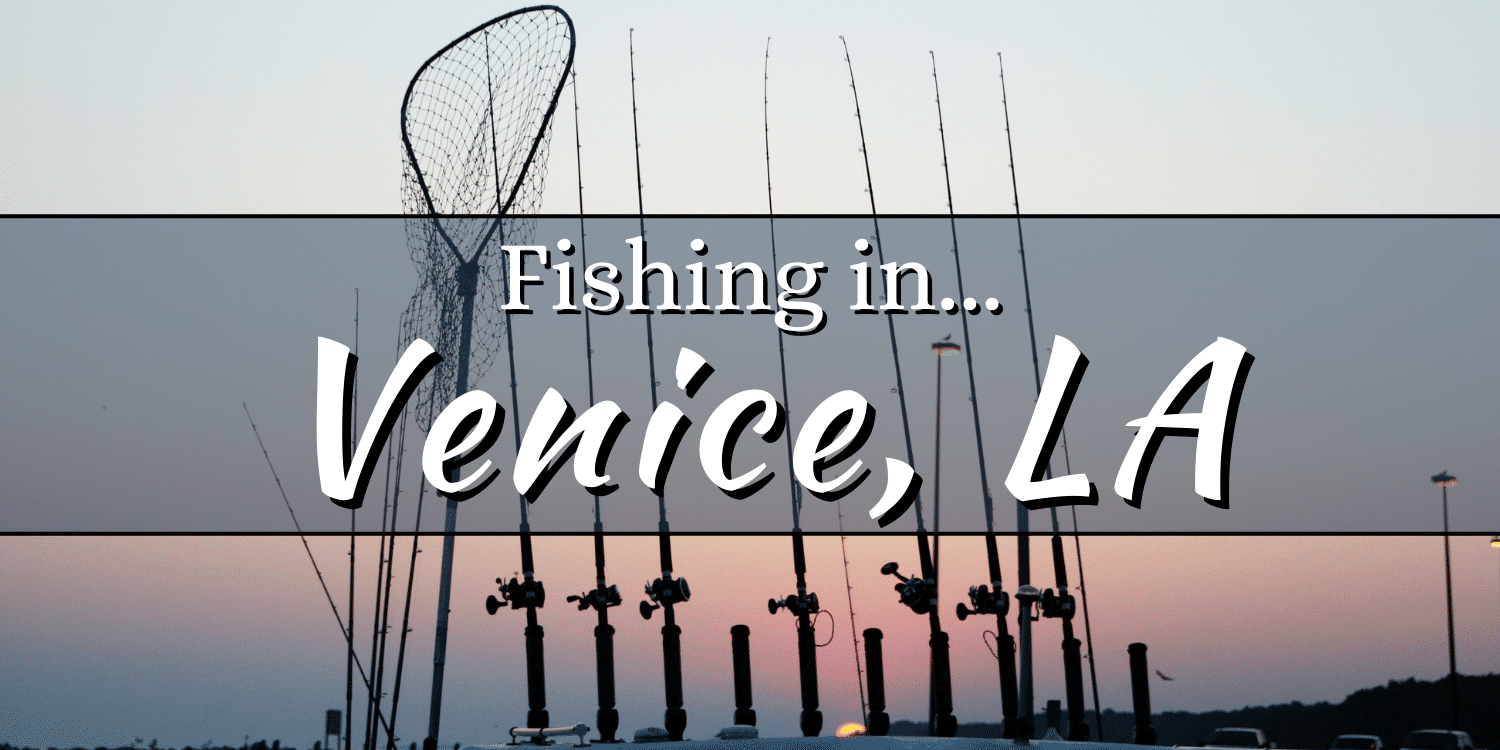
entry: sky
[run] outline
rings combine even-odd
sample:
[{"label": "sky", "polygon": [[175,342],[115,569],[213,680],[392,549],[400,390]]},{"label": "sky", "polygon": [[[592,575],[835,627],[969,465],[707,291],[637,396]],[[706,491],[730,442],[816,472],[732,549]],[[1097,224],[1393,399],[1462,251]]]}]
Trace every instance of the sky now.
[{"label": "sky", "polygon": [[[634,28],[644,190],[648,212],[742,212],[764,211],[761,95],[766,39],[771,36],[770,111],[779,211],[840,213],[865,211],[852,109],[839,34],[847,37],[864,107],[873,169],[884,212],[942,212],[944,206],[929,53],[935,53],[942,86],[956,211],[985,213],[1010,211],[996,52],[1004,52],[1022,209],[1037,213],[1493,213],[1500,103],[1482,93],[1500,88],[1500,68],[1488,49],[1500,10],[1486,3],[1147,3],[817,4],[598,3],[566,5],[576,24],[586,199],[592,212],[635,212],[630,130],[628,32]],[[509,8],[485,3],[445,3],[439,11],[412,3],[58,4],[16,5],[0,21],[0,95],[0,212],[400,213],[398,111],[406,84],[420,64],[451,39]],[[548,195],[545,210],[573,211],[577,196],[571,188]],[[571,173],[570,148],[553,156],[556,174]]]},{"label": "sky", "polygon": [[[767,35],[771,38],[769,114],[778,213],[861,213],[868,210],[840,34],[853,59],[881,211],[941,215],[946,209],[928,50],[937,56],[956,212],[1005,213],[1012,209],[995,51],[1004,51],[1022,209],[1050,214],[1495,214],[1496,119],[1495,7],[1478,4],[1185,4],[712,6],[566,5],[576,24],[586,210],[634,213],[627,42],[634,27],[645,210],[674,214],[765,212],[761,83]],[[1100,486],[1105,503],[1079,512],[1085,530],[1435,531],[1440,525],[1432,472],[1452,470],[1454,528],[1482,534],[1500,526],[1493,503],[1496,400],[1487,394],[1496,338],[1494,220],[1041,220],[1026,225],[1040,346],[1068,335],[1093,361],[1069,424],[1073,460]],[[353,287],[362,289],[363,393],[375,393],[396,356],[389,337],[414,285],[400,220],[0,220],[4,340],[21,343],[0,361],[14,392],[0,420],[0,531],[285,530],[289,525],[239,405],[251,408],[301,519],[313,529],[337,529],[346,519],[317,494],[311,448],[311,338],[352,339]],[[453,37],[507,9],[485,5],[114,5],[67,3],[10,7],[0,26],[0,214],[400,214],[399,101],[415,67]],[[342,705],[343,651],[320,591],[295,538],[10,537],[7,541],[3,652],[5,741],[40,746],[127,744],[137,736],[175,746],[264,737],[309,747],[326,708]],[[1396,677],[1436,678],[1446,669],[1436,538],[1084,538],[1104,706],[1128,707],[1123,644],[1142,639],[1173,683],[1154,683],[1158,711],[1330,699]],[[697,597],[683,612],[690,653],[690,735],[705,736],[730,719],[725,630],[737,620],[752,624],[762,728],[791,734],[795,720],[790,624],[760,609],[791,582],[782,540],[687,540],[678,542]],[[1177,369],[1218,334],[1239,339],[1256,355],[1240,425],[1233,510],[1219,513],[1191,495],[1188,451],[1165,452],[1153,472],[1166,493],[1135,511],[1108,492],[1127,430]],[[519,624],[476,604],[516,564],[511,538],[461,540],[445,738],[479,743],[520,720]],[[1029,372],[1011,223],[970,218],[959,237],[971,278],[991,279],[1008,312],[970,320],[977,337],[991,477],[1003,475],[1029,412]],[[888,558],[915,566],[904,538],[850,540],[855,614],[886,629],[895,716],[920,716],[924,632],[873,571]],[[661,323],[663,368],[671,342],[696,346],[721,367],[718,394],[771,381],[768,321],[750,316]],[[1454,539],[1460,671],[1495,671],[1497,560],[1482,536]],[[836,317],[830,330],[791,347],[795,400],[847,383],[873,395],[888,387],[888,368],[828,368],[877,347],[884,328]],[[818,539],[813,546],[814,584],[837,624],[821,663],[829,725],[858,714],[837,540]],[[546,609],[554,719],[593,720],[588,617]],[[622,636],[647,640],[621,664],[624,731],[659,722],[660,682],[652,625],[623,612]],[[688,238],[707,235],[717,262],[762,252],[763,222],[675,220],[652,225],[659,253],[680,267]],[[436,555],[419,556],[403,740],[423,735]],[[993,676],[976,624],[952,622],[960,720],[993,718]],[[645,418],[638,321],[623,315],[597,321],[620,378],[608,378],[640,430]],[[734,506],[674,504],[679,529],[784,530],[786,505],[767,494]],[[847,266],[869,223],[777,223],[786,254]],[[943,219],[882,222],[890,250],[933,267],[940,296],[950,292]],[[560,324],[540,317],[516,335],[531,378],[579,394],[578,362],[536,355]],[[952,317],[900,320],[912,398],[931,398],[926,343],[954,330]],[[589,581],[586,543],[558,537],[538,546],[554,600]],[[544,212],[577,211],[571,127],[555,132]],[[621,539],[610,557],[629,608],[656,563],[649,540]],[[974,496],[972,444],[945,431],[944,496]],[[1038,701],[1061,695],[1054,627],[1038,637]],[[515,507],[477,497],[460,517],[474,529],[512,529]],[[1277,617],[1289,583],[1333,600],[1289,625]],[[591,518],[561,490],[536,523],[576,531]],[[621,254],[632,221],[590,226],[598,257]],[[609,522],[648,529],[644,492],[625,490]],[[966,419],[957,367],[945,374],[947,431]],[[337,582],[342,542],[313,539],[313,555]],[[982,529],[976,504],[948,505],[947,528]],[[977,567],[943,579],[945,611],[961,599]],[[868,458],[899,453],[893,422],[885,422]],[[976,539],[944,540],[950,559],[977,560]],[[672,497],[700,497],[703,483],[679,469]],[[825,505],[808,511],[809,528],[837,528]],[[500,396],[506,368],[497,363],[484,386]],[[1386,617],[1391,591],[1404,592],[1402,617]],[[550,240],[577,225],[559,221],[537,231]],[[869,497],[841,508],[861,521]],[[921,447],[933,428],[914,419]]]}]

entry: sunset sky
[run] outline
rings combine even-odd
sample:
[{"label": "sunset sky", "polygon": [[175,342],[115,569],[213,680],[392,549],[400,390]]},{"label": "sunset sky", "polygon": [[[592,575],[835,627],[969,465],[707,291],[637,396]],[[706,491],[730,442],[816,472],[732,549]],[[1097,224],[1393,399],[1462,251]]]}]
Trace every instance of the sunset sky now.
[{"label": "sunset sky", "polygon": [[[416,66],[457,35],[510,8],[491,4],[156,4],[61,3],[7,8],[0,26],[0,383],[0,534],[0,741],[35,746],[240,744],[246,735],[310,748],[327,709],[343,706],[344,646],[316,578],[296,537],[28,536],[33,532],[290,531],[290,522],[240,405],[248,405],[305,527],[347,530],[348,516],[319,495],[311,435],[316,336],[353,343],[354,287],[361,289],[361,393],[376,394],[395,360],[396,323],[415,285],[401,219],[32,219],[27,214],[400,214],[399,102]],[[766,36],[771,36],[770,129],[778,213],[868,212],[840,34],[854,59],[880,210],[939,217],[882,222],[889,257],[927,263],[939,296],[954,293],[928,50],[937,53],[956,211],[1004,214],[1012,209],[995,52],[1004,51],[1022,209],[1032,214],[1495,214],[1500,153],[1500,70],[1490,49],[1500,12],[1490,4],[1149,4],[737,5],[566,4],[577,27],[585,202],[590,213],[635,213],[626,38],[634,27],[646,211],[672,214],[765,212],[761,92]],[[1500,399],[1493,398],[1500,229],[1494,219],[1049,219],[1027,220],[1026,236],[1042,368],[1054,334],[1069,337],[1092,361],[1068,424],[1072,465],[1100,486],[1101,506],[1078,511],[1084,531],[1436,532],[1442,525],[1434,472],[1451,470],[1454,590],[1461,673],[1500,671],[1500,552],[1486,543],[1499,524]],[[1386,680],[1446,674],[1441,538],[1431,537],[1085,537],[1082,543],[1103,706],[1129,709],[1125,644],[1149,644],[1156,711],[1331,700]],[[695,592],[682,611],[691,738],[731,723],[728,627],[751,626],[757,712],[768,736],[796,733],[796,660],[792,620],[763,606],[793,590],[788,540],[778,537],[678,538],[677,566]],[[1168,441],[1140,510],[1110,492],[1130,429],[1174,374],[1217,335],[1239,340],[1256,356],[1238,426],[1231,509],[1210,509],[1193,492],[1190,440]],[[458,540],[443,741],[496,742],[525,716],[521,613],[484,614],[483,598],[518,565],[513,537]],[[851,387],[872,398],[882,420],[864,461],[903,454],[884,319],[843,314],[852,239],[870,234],[869,220],[776,223],[785,257],[829,261],[829,330],[788,343],[794,425],[822,395]],[[958,227],[969,295],[1000,297],[1006,314],[969,319],[998,530],[1014,529],[1013,502],[1002,486],[1035,396],[1012,221],[965,218]],[[562,601],[592,586],[592,553],[586,538],[538,539],[553,723],[594,721],[592,618]],[[850,538],[847,549],[857,628],[883,628],[893,718],[920,718],[925,707],[926,625],[897,604],[880,564],[917,567],[910,536]],[[699,422],[730,391],[775,383],[775,331],[764,316],[658,319],[657,369],[668,373],[679,346],[699,349],[720,371],[693,404],[674,396]],[[634,612],[640,585],[658,574],[654,539],[612,538],[609,574],[626,598],[617,615],[622,733],[662,722],[659,624]],[[961,721],[997,719],[996,671],[981,636],[994,622],[956,622],[951,609],[984,576],[979,538],[943,540],[942,611],[954,645],[955,713]],[[705,483],[687,447],[667,493],[676,529],[784,532],[790,524],[784,476],[748,501],[727,501]],[[819,654],[826,727],[859,716],[839,539],[810,539],[810,577],[834,639]],[[613,469],[633,482],[635,452],[650,409],[638,316],[594,320],[601,392],[633,416]],[[516,325],[522,421],[549,384],[584,405],[580,320],[538,314]],[[965,377],[958,366],[944,372],[944,529],[983,530]],[[440,539],[421,538],[398,733],[404,745],[425,735]],[[919,472],[932,472],[933,341],[959,329],[948,315],[898,319]],[[712,262],[764,259],[765,221],[671,219],[652,223],[653,253],[681,267],[689,238],[709,238]],[[459,512],[461,531],[513,530],[518,519],[506,452],[498,448],[505,475]],[[566,470],[533,512],[539,529],[586,531],[591,507]],[[554,132],[544,212],[578,210],[571,120]],[[1063,696],[1058,626],[1044,620],[1036,635],[1037,703]],[[654,529],[654,498],[633,483],[605,502],[610,529]],[[589,256],[619,261],[635,221],[601,219],[588,227]],[[347,539],[309,541],[337,602],[346,597]],[[367,657],[376,539],[362,539],[356,623]],[[841,505],[847,527],[866,532],[881,476]],[[1033,541],[1034,584],[1052,586],[1045,536]],[[809,503],[807,528],[834,530],[839,507]],[[478,386],[509,402],[503,357]],[[574,219],[541,223],[537,241],[577,236]],[[401,527],[409,530],[418,471],[407,468]],[[1015,542],[1001,539],[1006,585],[1014,587]],[[438,528],[441,508],[428,492],[422,531]],[[746,445],[779,472],[781,446]],[[378,501],[359,524],[378,529]]]},{"label": "sunset sky", "polygon": [[[343,649],[339,633],[298,539],[65,538],[12,539],[0,556],[11,577],[3,613],[6,723],[14,743],[92,744],[143,737],[177,746],[265,737],[305,748],[318,738],[322,709],[343,706]],[[1151,666],[1175,679],[1152,682],[1153,709],[1198,711],[1301,700],[1337,702],[1356,689],[1410,676],[1433,680],[1447,672],[1440,538],[1214,538],[1084,538],[1085,571],[1103,706],[1130,709],[1126,644],[1145,641]],[[796,644],[791,617],[768,615],[764,601],[792,593],[789,544],[784,538],[678,538],[674,558],[693,586],[693,599],[681,608],[690,736],[702,738],[732,721],[729,627],[750,625],[755,701],[762,731],[773,737],[797,734]],[[445,735],[459,742],[491,741],[524,718],[523,613],[504,610],[490,618],[481,606],[497,575],[512,576],[516,563],[515,539],[461,538],[458,543],[445,706]],[[556,723],[591,722],[595,710],[592,617],[562,600],[593,585],[589,540],[548,538],[537,541],[537,563],[550,594],[540,620],[546,629],[549,707]],[[891,560],[915,567],[911,539],[854,538],[848,542],[857,626],[884,630],[888,698],[894,718],[920,719],[925,711],[927,623],[899,605],[877,566]],[[657,576],[654,539],[628,538],[609,541],[610,572],[627,601],[615,611],[622,729],[660,724],[662,706],[658,619],[647,622],[634,611],[641,584]],[[950,610],[984,574],[981,539],[945,538],[942,548],[943,623],[952,638],[956,715],[963,721],[998,721],[997,673],[981,637],[994,618],[955,621]],[[1497,553],[1482,537],[1454,539],[1455,598],[1460,672],[1495,672],[1500,613]],[[830,724],[860,718],[838,538],[810,539],[810,584],[833,619],[832,642],[818,652],[822,708]],[[397,734],[419,740],[425,731],[435,585],[417,587]],[[1035,627],[1037,701],[1063,698],[1059,625],[1045,620]],[[316,539],[311,545],[341,603],[348,540]],[[436,581],[439,537],[428,537],[420,545],[418,581]],[[361,572],[357,617],[366,629],[373,567]],[[371,562],[376,542],[367,539],[358,553]],[[405,538],[397,546],[403,569],[410,550]],[[1033,543],[1034,554],[1046,555],[1045,537]]]}]

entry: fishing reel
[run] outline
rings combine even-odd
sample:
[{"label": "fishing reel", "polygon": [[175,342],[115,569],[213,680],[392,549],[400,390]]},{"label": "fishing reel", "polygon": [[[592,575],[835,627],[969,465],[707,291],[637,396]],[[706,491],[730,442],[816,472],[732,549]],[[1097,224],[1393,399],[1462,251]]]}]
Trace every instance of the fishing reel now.
[{"label": "fishing reel", "polygon": [[600,587],[580,595],[571,595],[566,598],[569,603],[577,603],[578,611],[584,611],[592,607],[600,612],[608,608],[618,606],[623,602],[617,586],[609,585]]},{"label": "fishing reel", "polygon": [[934,582],[920,577],[907,577],[899,574],[897,562],[889,562],[881,568],[881,573],[885,575],[893,575],[902,582],[893,587],[899,595],[899,600],[901,604],[908,607],[916,614],[921,615],[928,614],[936,605],[936,590]]},{"label": "fishing reel", "polygon": [[1075,601],[1073,596],[1067,593],[1064,587],[1061,594],[1054,594],[1052,589],[1045,590],[1042,594],[1040,600],[1041,616],[1049,618],[1059,618],[1065,620],[1071,620],[1075,612]]},{"label": "fishing reel", "polygon": [[987,585],[970,586],[969,596],[972,607],[959,603],[957,607],[957,616],[960,621],[965,620],[969,615],[994,614],[1003,617],[1007,615],[1010,607],[1009,595],[1004,591],[997,588],[992,592]]},{"label": "fishing reel", "polygon": [[653,581],[645,587],[645,594],[651,601],[642,601],[639,606],[642,617],[649,620],[656,609],[688,601],[690,597],[690,591],[686,578],[675,578],[663,577]]},{"label": "fishing reel", "polygon": [[767,602],[769,611],[773,616],[780,608],[785,608],[795,616],[800,617],[804,615],[813,615],[821,611],[817,595],[811,591],[803,595],[789,595],[781,600],[771,599]]},{"label": "fishing reel", "polygon": [[489,614],[493,615],[508,602],[511,609],[532,608],[541,608],[545,600],[545,592],[541,581],[531,578],[520,580],[513,577],[507,582],[502,578],[495,579],[499,585],[500,599],[492,595],[488,596],[485,606]]}]

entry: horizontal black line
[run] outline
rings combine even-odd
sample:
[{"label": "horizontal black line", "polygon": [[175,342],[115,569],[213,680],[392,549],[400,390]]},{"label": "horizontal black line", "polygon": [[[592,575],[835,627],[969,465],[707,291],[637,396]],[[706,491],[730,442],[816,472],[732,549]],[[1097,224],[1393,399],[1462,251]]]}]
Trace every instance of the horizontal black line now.
[{"label": "horizontal black line", "polygon": [[[1126,214],[1089,213],[1021,214],[1021,219],[1498,219],[1500,214],[1444,213],[1133,213]],[[181,214],[111,213],[39,214],[0,214],[0,219],[386,219],[431,218],[431,215],[371,213],[225,213]],[[646,220],[671,219],[834,219],[847,220],[870,219],[871,214],[800,214],[716,213],[689,214],[679,213],[645,214],[618,214],[590,213],[581,217],[577,214],[537,214],[514,218],[557,220],[595,219]],[[951,215],[944,213],[893,213],[877,215],[878,219],[948,219]],[[1017,215],[1009,213],[951,214],[956,219],[1014,219]],[[489,219],[494,215],[472,214],[453,214],[443,218]]]},{"label": "horizontal black line", "polygon": [[[1424,537],[1439,538],[1446,535],[1441,531],[1324,531],[1079,531],[1076,535],[1086,537]],[[340,537],[350,537],[349,531],[310,531],[301,533],[293,531],[0,531],[0,537]],[[673,537],[791,537],[792,531],[688,531],[671,531]],[[916,537],[917,531],[803,531],[809,537]],[[361,537],[400,536],[444,536],[443,531],[399,532],[359,531],[354,534]],[[460,537],[518,537],[520,531],[457,531],[452,535]],[[593,531],[534,531],[530,534],[535,537],[592,537]],[[657,537],[658,531],[604,531],[606,537]],[[1482,537],[1496,535],[1494,531],[1451,531],[1446,536],[1463,537]],[[948,537],[984,537],[987,531],[950,531],[939,534]],[[996,537],[1017,537],[1016,531],[996,531]],[[1038,537],[1051,536],[1046,531],[1033,531],[1029,536]],[[1063,531],[1062,536],[1073,536],[1075,532]],[[939,536],[929,530],[928,536]]]}]

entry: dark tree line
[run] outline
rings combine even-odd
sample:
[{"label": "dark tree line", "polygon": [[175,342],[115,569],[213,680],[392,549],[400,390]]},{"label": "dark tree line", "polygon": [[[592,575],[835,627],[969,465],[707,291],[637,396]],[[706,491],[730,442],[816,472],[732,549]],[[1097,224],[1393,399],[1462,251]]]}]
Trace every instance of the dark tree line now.
[{"label": "dark tree line", "polygon": [[[1339,703],[1321,702],[1307,705],[1301,702],[1199,713],[1172,711],[1152,714],[1152,723],[1158,733],[1158,745],[1201,746],[1217,727],[1252,727],[1262,729],[1279,748],[1301,750],[1325,750],[1339,734],[1373,734],[1381,737],[1387,750],[1396,750],[1407,733],[1420,729],[1447,729],[1450,715],[1448,677],[1431,682],[1410,678],[1356,691]],[[1500,674],[1459,675],[1461,728],[1472,736],[1476,748],[1500,749]],[[1103,741],[1130,743],[1134,733],[1133,713],[1103,709]],[[1002,729],[999,723],[974,722],[959,725],[958,737],[1000,738]],[[927,723],[902,720],[891,724],[891,736],[926,736]],[[1047,729],[1046,715],[1040,712],[1035,716],[1036,738],[1043,737]],[[1095,715],[1090,710],[1085,719],[1092,729]],[[1067,717],[1064,709],[1060,725],[1067,727]]]}]

